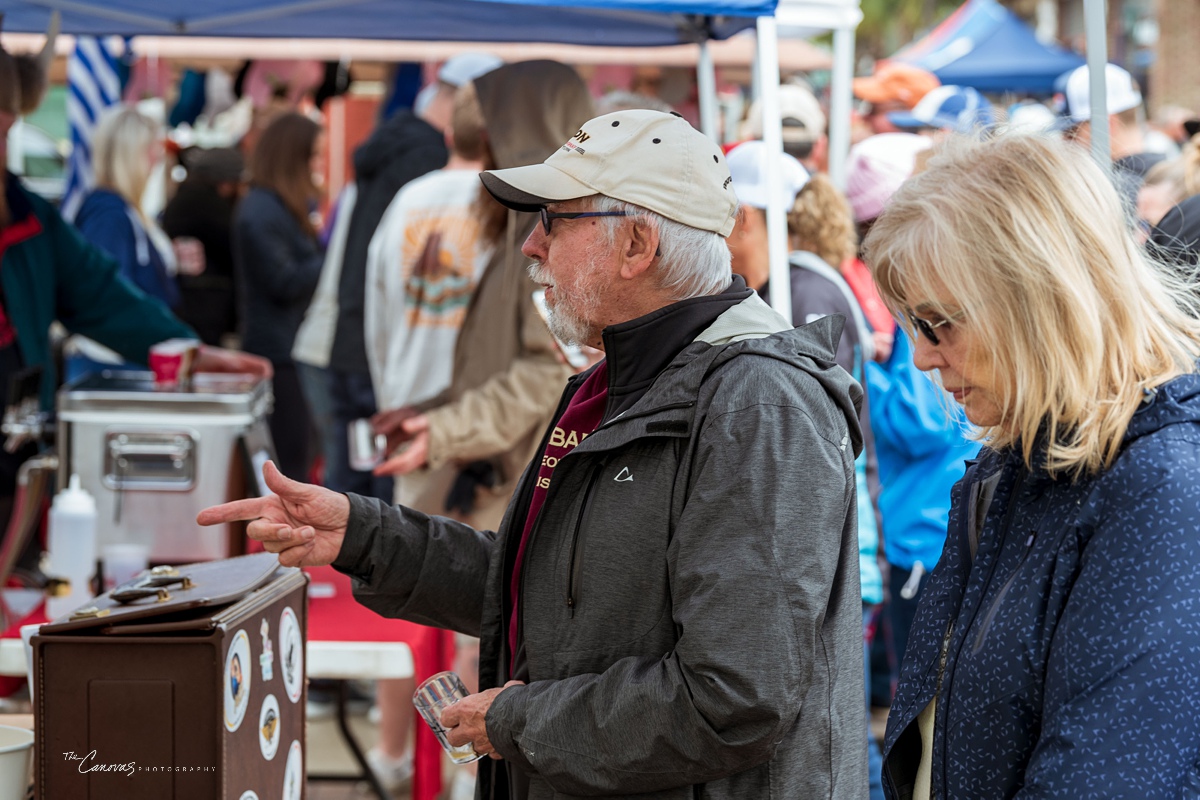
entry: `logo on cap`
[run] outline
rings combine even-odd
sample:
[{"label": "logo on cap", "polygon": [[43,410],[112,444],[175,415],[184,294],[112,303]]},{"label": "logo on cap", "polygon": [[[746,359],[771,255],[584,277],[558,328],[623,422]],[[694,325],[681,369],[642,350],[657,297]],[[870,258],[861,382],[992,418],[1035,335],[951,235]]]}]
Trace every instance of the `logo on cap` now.
[{"label": "logo on cap", "polygon": [[[580,154],[586,154],[586,150],[578,145],[587,141],[592,137],[582,129],[580,129],[563,145],[561,149],[567,152],[576,152]],[[577,140],[579,144],[575,144]]]}]

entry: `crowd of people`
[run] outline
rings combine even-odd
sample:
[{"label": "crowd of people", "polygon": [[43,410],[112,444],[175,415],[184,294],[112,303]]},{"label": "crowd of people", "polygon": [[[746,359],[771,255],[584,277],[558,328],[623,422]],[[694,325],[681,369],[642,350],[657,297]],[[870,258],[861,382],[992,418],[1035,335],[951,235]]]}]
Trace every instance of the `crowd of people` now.
[{"label": "crowd of people", "polygon": [[[162,148],[157,123],[127,107],[103,119],[94,144],[97,184],[70,227],[10,176],[5,185],[0,371],[47,358],[31,326],[54,314],[76,334],[67,374],[143,357],[153,341],[194,331],[214,346],[236,331],[245,354],[208,347],[210,366],[274,374],[272,494],[206,510],[203,524],[238,520],[286,565],[331,565],[354,578],[356,598],[381,614],[455,630],[469,695],[442,717],[451,742],[480,753],[477,796],[518,799],[580,796],[877,798],[1099,796],[1175,797],[1200,790],[1200,687],[1198,406],[1200,144],[1192,115],[1154,137],[1135,81],[1120,67],[1107,67],[1111,161],[1091,159],[1087,67],[1066,76],[1057,106],[994,107],[982,94],[897,62],[854,82],[860,103],[844,191],[829,180],[825,111],[807,85],[781,87],[784,155],[767,153],[754,105],[736,142],[719,147],[656,99],[625,93],[595,102],[575,70],[551,60],[512,63],[474,52],[448,60],[415,108],[386,117],[354,154],[355,179],[318,220],[323,129],[306,113],[283,110],[264,120],[245,161],[237,149],[198,152],[160,221],[143,215],[138,201]],[[374,770],[394,787],[410,775],[411,681],[381,682]],[[16,303],[18,256],[43,242],[65,288],[34,319]],[[770,309],[766,208],[788,208],[790,320]],[[388,444],[373,471],[351,463],[346,426],[366,418]],[[1,122],[21,110],[7,55],[0,58]],[[883,742],[870,733],[871,707],[891,707]],[[766,175],[775,168],[782,197],[770,197]]]}]

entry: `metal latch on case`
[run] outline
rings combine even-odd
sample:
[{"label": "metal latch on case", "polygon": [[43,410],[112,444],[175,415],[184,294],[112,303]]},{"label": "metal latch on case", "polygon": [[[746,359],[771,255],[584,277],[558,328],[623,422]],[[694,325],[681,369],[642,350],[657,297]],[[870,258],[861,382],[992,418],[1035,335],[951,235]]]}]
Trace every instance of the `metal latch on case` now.
[{"label": "metal latch on case", "polygon": [[155,597],[157,602],[164,602],[171,599],[171,595],[166,587],[178,585],[179,590],[185,591],[194,588],[195,584],[190,577],[178,575],[178,570],[166,567],[166,571],[156,574],[152,571],[150,575],[135,580],[110,592],[109,597],[116,602],[124,604],[151,597]]}]

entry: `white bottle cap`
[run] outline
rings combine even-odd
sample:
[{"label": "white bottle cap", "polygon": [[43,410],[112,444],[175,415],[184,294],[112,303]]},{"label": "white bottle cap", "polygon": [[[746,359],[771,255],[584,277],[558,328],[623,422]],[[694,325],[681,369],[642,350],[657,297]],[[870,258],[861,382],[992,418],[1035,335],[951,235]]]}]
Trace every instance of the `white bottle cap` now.
[{"label": "white bottle cap", "polygon": [[96,503],[94,497],[80,486],[80,479],[78,474],[71,474],[68,487],[59,492],[54,498],[52,508],[68,514],[82,515],[94,515],[96,511]]}]

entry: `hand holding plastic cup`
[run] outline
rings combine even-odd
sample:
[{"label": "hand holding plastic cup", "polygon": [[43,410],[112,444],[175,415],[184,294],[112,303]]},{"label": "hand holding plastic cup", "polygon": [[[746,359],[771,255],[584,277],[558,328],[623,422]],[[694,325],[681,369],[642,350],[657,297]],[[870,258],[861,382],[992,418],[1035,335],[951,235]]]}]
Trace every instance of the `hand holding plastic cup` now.
[{"label": "hand holding plastic cup", "polygon": [[349,422],[347,431],[348,441],[348,459],[351,470],[369,472],[382,462],[387,449],[387,438],[384,434],[376,432],[370,419],[362,418]]},{"label": "hand holding plastic cup", "polygon": [[198,356],[201,342],[195,339],[174,338],[152,345],[149,351],[149,366],[154,373],[156,387],[165,388],[173,388],[177,386],[185,386],[190,382],[194,365]]},{"label": "hand holding plastic cup", "polygon": [[441,714],[449,706],[469,695],[460,677],[453,672],[445,671],[434,675],[421,684],[414,693],[413,700],[414,706],[430,728],[452,761],[457,764],[471,763],[483,757],[469,744],[456,747],[449,743],[446,734],[446,730],[441,724]]}]

